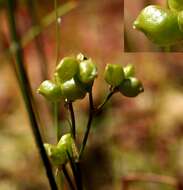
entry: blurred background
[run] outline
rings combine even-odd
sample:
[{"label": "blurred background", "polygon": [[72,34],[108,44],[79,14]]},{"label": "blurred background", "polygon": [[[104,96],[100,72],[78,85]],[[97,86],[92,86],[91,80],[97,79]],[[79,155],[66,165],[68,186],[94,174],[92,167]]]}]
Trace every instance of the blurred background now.
[{"label": "blurred background", "polygon": [[[133,63],[136,68],[136,75],[144,84],[145,92],[136,98],[126,98],[117,93],[106,106],[104,111],[95,118],[82,165],[83,176],[87,190],[122,190],[123,178],[132,173],[137,173],[137,175],[152,173],[173,177],[177,180],[181,177],[183,169],[183,114],[183,75],[182,54],[170,54],[136,53],[123,54],[123,2],[119,0],[111,0],[95,1],[84,0],[74,2],[60,1],[59,5],[63,8],[59,13],[68,12],[61,17],[60,32],[60,42],[61,46],[60,57],[76,54],[82,52],[94,59],[98,66],[99,76],[94,85],[94,95],[95,105],[101,103],[108,90],[102,76],[104,67],[108,63],[117,63],[123,65]],[[6,18],[6,10],[2,0],[0,15],[1,20],[0,39],[0,122],[0,190],[48,190],[49,186],[30,128],[26,112],[11,63],[12,59],[8,51],[9,37]],[[55,24],[53,18],[48,16],[54,9],[53,2],[44,0],[34,1],[34,8],[29,11],[30,6],[23,0],[16,3],[16,19],[24,48],[24,58],[36,103],[42,126],[40,130],[45,142],[55,143],[56,134],[53,126],[52,107],[45,99],[36,94],[36,89],[45,78],[50,79],[53,73],[56,62]],[[87,119],[88,104],[86,98],[82,101],[75,101],[74,108],[77,118],[78,141],[81,142]],[[130,185],[129,190],[172,190],[176,188],[172,185],[144,182],[137,182]],[[63,133],[69,129],[68,120],[68,113],[63,104],[60,108],[60,125]],[[31,29],[36,24],[36,31]],[[33,10],[37,13],[32,17]],[[38,31],[39,35],[35,37]]]},{"label": "blurred background", "polygon": [[[125,28],[124,32],[125,42],[124,40],[125,46],[125,52],[162,52],[164,51],[163,48],[159,47],[155,44],[154,44],[141,32],[137,30],[133,29],[133,23],[143,8],[144,8],[149,5],[161,5],[161,6],[166,8],[167,6],[167,0],[142,0],[134,1],[124,0],[124,23]],[[182,52],[183,50],[183,42],[178,43],[178,44],[171,46],[171,52]]]}]

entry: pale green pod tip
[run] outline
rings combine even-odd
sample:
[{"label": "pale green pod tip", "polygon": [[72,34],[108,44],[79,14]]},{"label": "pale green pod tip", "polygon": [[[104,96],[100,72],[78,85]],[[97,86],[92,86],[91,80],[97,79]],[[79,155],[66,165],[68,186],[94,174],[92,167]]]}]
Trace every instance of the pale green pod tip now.
[{"label": "pale green pod tip", "polygon": [[61,89],[59,85],[55,84],[54,82],[49,80],[44,80],[46,81],[43,81],[37,90],[38,93],[42,95],[49,100],[53,102],[58,101],[60,101],[62,97]]},{"label": "pale green pod tip", "polygon": [[60,82],[64,82],[71,79],[72,78],[73,78],[78,71],[79,63],[77,59],[72,57],[64,57],[57,66],[55,71],[58,75]]},{"label": "pale green pod tip", "polygon": [[123,81],[124,77],[124,71],[121,65],[115,64],[107,64],[105,68],[104,74],[104,78],[106,82],[110,85],[114,87],[119,86],[122,81]]},{"label": "pale green pod tip", "polygon": [[125,78],[132,77],[135,75],[135,68],[133,64],[129,64],[127,65],[123,68],[124,72]]},{"label": "pale green pod tip", "polygon": [[81,82],[85,84],[89,84],[93,83],[94,80],[97,76],[97,68],[93,61],[90,59],[82,61],[81,61],[79,65],[79,71],[77,76],[80,81]]}]

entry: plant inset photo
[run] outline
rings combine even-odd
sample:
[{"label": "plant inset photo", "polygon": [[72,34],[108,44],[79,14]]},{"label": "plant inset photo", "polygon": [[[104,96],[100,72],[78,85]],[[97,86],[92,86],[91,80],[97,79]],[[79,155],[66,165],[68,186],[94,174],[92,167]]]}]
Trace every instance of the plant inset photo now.
[{"label": "plant inset photo", "polygon": [[125,51],[151,51],[170,52],[174,51],[179,52],[183,50],[183,1],[181,0],[154,0],[148,1],[141,0],[137,2],[125,1]]}]

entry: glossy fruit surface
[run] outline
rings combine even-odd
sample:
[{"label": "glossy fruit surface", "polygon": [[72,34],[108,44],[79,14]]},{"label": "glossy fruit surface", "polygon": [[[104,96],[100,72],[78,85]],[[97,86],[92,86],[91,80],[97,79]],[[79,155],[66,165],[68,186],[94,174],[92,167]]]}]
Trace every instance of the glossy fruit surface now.
[{"label": "glossy fruit surface", "polygon": [[45,80],[47,81],[42,82],[37,91],[38,91],[38,93],[42,95],[49,100],[54,102],[55,101],[60,101],[60,100],[62,97],[61,88],[53,82],[49,80]]},{"label": "glossy fruit surface", "polygon": [[70,155],[72,158],[74,155],[74,158],[77,154],[77,149],[73,138],[70,133],[63,135],[59,141],[57,145],[58,149],[61,145],[62,148],[63,144],[65,146],[67,151]]},{"label": "glossy fruit surface", "polygon": [[97,70],[96,66],[91,59],[89,59],[87,60],[81,61],[79,65],[79,71],[77,76],[79,80],[83,83],[87,84],[92,83],[97,76]]},{"label": "glossy fruit surface", "polygon": [[129,77],[129,78],[124,80],[121,84],[119,88],[119,91],[125,96],[130,97],[134,97],[138,95],[140,93],[144,91],[142,84],[137,78],[133,77]]},{"label": "glossy fruit surface", "polygon": [[121,85],[119,84],[123,81],[124,77],[124,72],[122,66],[117,64],[107,64],[106,68],[105,66],[104,77],[105,81],[110,85],[115,87],[119,85]]},{"label": "glossy fruit surface", "polygon": [[64,164],[68,161],[68,157],[66,153],[66,146],[64,145],[60,145],[59,148],[56,146],[49,144],[45,143],[44,146],[48,155],[51,160],[52,163],[56,166],[60,166]]},{"label": "glossy fruit surface", "polygon": [[132,77],[135,75],[135,69],[134,65],[130,64],[127,65],[123,68],[124,72],[125,78]]},{"label": "glossy fruit surface", "polygon": [[144,8],[137,18],[134,23],[134,28],[135,28],[141,31],[153,42],[161,46],[164,46],[174,44],[183,39],[183,34],[180,30],[178,24],[177,13],[173,12],[168,9],[160,7],[160,6],[151,5],[145,8]]},{"label": "glossy fruit surface", "polygon": [[77,73],[78,69],[79,63],[76,58],[70,57],[67,57],[63,58],[57,66],[56,68],[56,72],[58,75],[59,79],[61,82],[65,82],[65,81],[69,80],[74,77],[74,75]]},{"label": "glossy fruit surface", "polygon": [[66,99],[68,100],[66,101],[73,101],[77,99],[81,99],[84,98],[85,94],[86,96],[86,92],[81,89],[76,83],[74,79],[72,79],[70,80],[65,82],[60,85],[62,93],[63,98]]},{"label": "glossy fruit surface", "polygon": [[168,6],[171,10],[176,11],[182,11],[183,9],[183,0],[168,0]]}]

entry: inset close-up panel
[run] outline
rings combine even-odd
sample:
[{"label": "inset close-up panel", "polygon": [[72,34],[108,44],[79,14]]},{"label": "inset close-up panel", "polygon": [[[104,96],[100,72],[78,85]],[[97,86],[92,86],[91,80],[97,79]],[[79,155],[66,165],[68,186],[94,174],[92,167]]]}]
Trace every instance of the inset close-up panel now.
[{"label": "inset close-up panel", "polygon": [[124,5],[124,20],[125,30],[124,34],[125,42],[125,51],[128,52],[182,52],[183,50],[183,1],[175,0],[147,0],[131,1],[125,0]]}]

